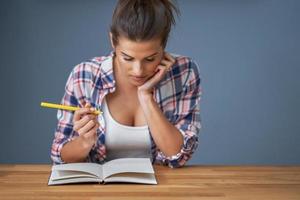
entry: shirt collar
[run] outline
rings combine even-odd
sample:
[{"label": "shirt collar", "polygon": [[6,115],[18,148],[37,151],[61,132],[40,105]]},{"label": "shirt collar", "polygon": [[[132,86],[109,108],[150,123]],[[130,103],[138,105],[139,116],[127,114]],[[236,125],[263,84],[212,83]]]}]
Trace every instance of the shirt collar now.
[{"label": "shirt collar", "polygon": [[115,51],[111,51],[107,57],[106,56],[105,60],[102,61],[101,68],[104,73],[107,74],[111,73],[113,70],[113,58],[115,53],[113,52]]},{"label": "shirt collar", "polygon": [[102,61],[101,65],[102,77],[103,89],[109,89],[109,92],[111,92],[115,91],[116,86],[115,79],[113,71],[113,58],[115,54],[114,50],[113,52],[112,50],[109,55]]}]

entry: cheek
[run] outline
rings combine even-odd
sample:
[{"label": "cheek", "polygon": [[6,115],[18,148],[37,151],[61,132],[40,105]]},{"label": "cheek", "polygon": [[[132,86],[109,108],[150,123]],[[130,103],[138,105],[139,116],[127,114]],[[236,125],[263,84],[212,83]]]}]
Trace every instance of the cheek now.
[{"label": "cheek", "polygon": [[146,68],[149,73],[154,73],[156,69],[160,62],[158,61],[155,62],[146,64]]},{"label": "cheek", "polygon": [[120,66],[122,66],[121,69],[123,72],[126,72],[131,70],[131,66],[130,63],[127,62],[121,59],[119,61]]}]

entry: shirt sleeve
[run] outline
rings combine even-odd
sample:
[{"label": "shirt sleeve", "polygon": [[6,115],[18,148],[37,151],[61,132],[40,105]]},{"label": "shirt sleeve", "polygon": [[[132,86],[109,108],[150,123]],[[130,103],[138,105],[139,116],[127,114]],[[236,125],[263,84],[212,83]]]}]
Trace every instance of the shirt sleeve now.
[{"label": "shirt sleeve", "polygon": [[200,130],[201,126],[200,119],[200,99],[202,92],[200,85],[200,79],[199,70],[197,64],[190,60],[189,65],[188,75],[179,98],[176,98],[176,108],[177,110],[175,127],[179,130],[183,137],[184,142],[182,147],[179,153],[175,155],[171,156],[166,156],[159,150],[157,151],[155,162],[158,163],[169,166],[171,168],[175,168],[184,166],[186,162],[190,159],[192,155],[195,151],[198,146],[198,134]]},{"label": "shirt sleeve", "polygon": [[[78,135],[74,130],[73,132],[73,118],[74,112],[69,111],[65,110],[58,110],[57,115],[58,122],[55,131],[55,136],[52,144],[51,151],[51,158],[54,164],[60,164],[64,163],[64,162],[61,157],[61,150],[63,146],[73,138]],[[73,70],[72,72],[69,76],[66,84],[65,89],[64,95],[62,99],[61,104],[72,106],[77,106],[79,105],[77,100],[74,94],[73,73]]]}]

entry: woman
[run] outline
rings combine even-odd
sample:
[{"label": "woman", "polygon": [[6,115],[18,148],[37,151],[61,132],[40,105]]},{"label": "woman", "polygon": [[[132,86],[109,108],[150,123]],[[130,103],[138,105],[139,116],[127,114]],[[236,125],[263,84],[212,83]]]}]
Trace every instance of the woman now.
[{"label": "woman", "polygon": [[[169,0],[120,0],[117,4],[113,16],[109,35],[113,50],[109,55],[94,58],[75,66],[68,79],[62,104],[82,107],[75,112],[58,110],[58,124],[56,130],[51,152],[51,158],[55,164],[75,162],[95,162],[102,163],[113,159],[125,157],[150,157],[153,163],[159,163],[173,168],[182,166],[190,159],[198,144],[198,133],[200,129],[200,110],[199,106],[201,90],[200,85],[200,79],[197,65],[189,58],[184,56],[172,55],[164,51],[167,41],[171,26],[175,24],[174,13],[179,13],[177,8]],[[97,116],[93,114],[94,109],[101,109],[104,113]]]}]

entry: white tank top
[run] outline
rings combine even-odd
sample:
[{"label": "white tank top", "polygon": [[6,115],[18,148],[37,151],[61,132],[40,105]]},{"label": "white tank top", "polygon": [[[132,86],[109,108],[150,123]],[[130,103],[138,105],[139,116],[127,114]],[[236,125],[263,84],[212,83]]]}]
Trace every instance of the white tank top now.
[{"label": "white tank top", "polygon": [[123,125],[114,120],[111,114],[107,105],[106,99],[104,98],[102,109],[104,114],[103,114],[105,122],[106,132],[105,136],[106,154],[107,161],[119,158],[151,158],[151,140],[149,131],[147,125],[141,126],[136,127]]}]

